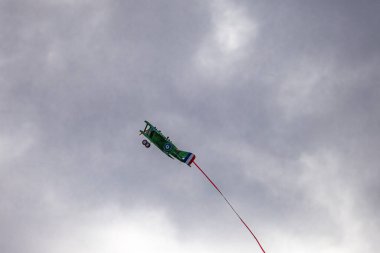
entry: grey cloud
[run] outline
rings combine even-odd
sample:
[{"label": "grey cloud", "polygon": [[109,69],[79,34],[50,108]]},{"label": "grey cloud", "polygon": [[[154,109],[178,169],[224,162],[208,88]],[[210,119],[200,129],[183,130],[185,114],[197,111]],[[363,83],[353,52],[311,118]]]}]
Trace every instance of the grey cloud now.
[{"label": "grey cloud", "polygon": [[[109,205],[117,205],[128,211],[135,208],[164,209],[176,227],[181,228],[179,238],[185,240],[207,230],[223,238],[230,236],[237,240],[244,232],[231,212],[199,173],[165,157],[156,149],[144,150],[137,134],[146,118],[171,137],[179,147],[197,154],[199,162],[227,195],[249,223],[257,229],[271,251],[284,250],[285,243],[268,239],[278,234],[315,241],[315,250],[327,250],[319,242],[329,241],[337,252],[347,252],[347,238],[355,233],[347,230],[347,222],[351,217],[358,231],[367,236],[357,239],[371,250],[378,248],[374,238],[379,232],[377,184],[379,139],[378,86],[378,4],[370,1],[363,3],[337,1],[312,3],[289,1],[283,3],[232,1],[227,9],[237,7],[257,29],[257,33],[238,49],[229,55],[218,49],[205,56],[215,57],[209,70],[197,62],[199,55],[215,46],[215,2],[192,1],[184,3],[161,1],[84,1],[76,3],[68,1],[51,2],[3,1],[1,5],[0,118],[0,188],[2,195],[0,214],[1,247],[6,252],[36,252],[45,246],[50,234],[58,231],[78,213],[89,213]],[[290,244],[304,250],[305,245],[293,238]],[[338,216],[339,212],[347,214],[343,218]],[[351,244],[353,253],[357,244]]]}]

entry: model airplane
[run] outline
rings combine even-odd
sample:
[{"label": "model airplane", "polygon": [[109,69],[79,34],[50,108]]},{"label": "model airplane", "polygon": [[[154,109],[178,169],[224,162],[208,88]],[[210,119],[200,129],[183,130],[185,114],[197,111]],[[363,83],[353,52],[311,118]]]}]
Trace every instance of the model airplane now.
[{"label": "model airplane", "polygon": [[144,130],[140,130],[140,135],[142,134],[149,140],[143,139],[142,144],[147,148],[151,147],[150,146],[150,142],[149,144],[148,140],[152,142],[154,144],[163,152],[171,158],[173,159],[175,158],[182,162],[187,164],[189,167],[192,164],[196,156],[193,154],[189,152],[180,150],[170,141],[169,137],[165,137],[159,130],[147,121],[143,121],[146,123]]},{"label": "model airplane", "polygon": [[[208,176],[199,166],[194,160],[195,159],[195,155],[189,152],[184,151],[180,150],[170,141],[169,137],[165,137],[159,130],[147,121],[145,121],[146,125],[144,130],[140,130],[140,135],[142,134],[149,140],[154,144],[163,152],[171,158],[173,159],[175,158],[182,162],[183,162],[190,166],[193,162],[201,172],[221,195],[237,216],[243,224],[248,230],[257,242],[263,253],[266,253],[257,238],[252,231],[248,226],[243,220],[227,199],[216,185]],[[143,145],[148,148],[150,147],[150,144],[145,138],[142,142]]]}]

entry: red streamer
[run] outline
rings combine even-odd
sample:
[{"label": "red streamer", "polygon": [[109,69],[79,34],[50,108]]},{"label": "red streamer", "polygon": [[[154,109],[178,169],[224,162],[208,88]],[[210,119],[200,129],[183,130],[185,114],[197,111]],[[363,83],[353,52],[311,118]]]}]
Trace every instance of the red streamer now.
[{"label": "red streamer", "polygon": [[257,238],[248,226],[236,211],[227,199],[219,189],[216,185],[208,176],[197,164],[195,161],[193,162],[196,166],[209,181],[213,186],[221,195],[231,208],[240,220],[248,230],[254,238],[259,246],[263,253],[265,253],[265,252],[261,244]]}]

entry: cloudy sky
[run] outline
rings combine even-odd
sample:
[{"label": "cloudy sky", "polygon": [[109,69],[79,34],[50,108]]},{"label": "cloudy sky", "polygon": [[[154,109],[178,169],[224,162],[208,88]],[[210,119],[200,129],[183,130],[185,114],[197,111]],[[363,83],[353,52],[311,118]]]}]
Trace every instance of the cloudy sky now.
[{"label": "cloudy sky", "polygon": [[260,252],[259,247],[228,206],[197,169],[168,158],[153,146],[149,150],[142,146],[138,130],[144,127],[144,120],[150,120],[180,148],[195,153],[197,162],[217,184],[259,238],[267,252],[318,253],[341,253],[374,252],[379,249],[380,223],[380,167],[380,2],[375,0],[356,1],[246,0],[173,1],[157,0],[0,0],[0,251],[6,253],[119,253],[132,252],[198,253]]}]

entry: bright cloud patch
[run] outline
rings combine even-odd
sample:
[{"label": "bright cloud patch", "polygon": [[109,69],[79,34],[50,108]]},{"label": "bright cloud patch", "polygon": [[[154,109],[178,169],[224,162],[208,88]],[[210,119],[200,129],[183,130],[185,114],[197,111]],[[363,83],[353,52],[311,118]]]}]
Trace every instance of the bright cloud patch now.
[{"label": "bright cloud patch", "polygon": [[256,35],[257,31],[257,26],[251,18],[247,14],[243,8],[227,0],[225,1],[213,1],[211,6],[213,29],[211,33],[203,42],[196,56],[196,63],[203,72],[211,74],[215,73],[219,75],[227,72],[231,70],[232,64],[243,58],[244,54],[244,50]]},{"label": "bright cloud patch", "polygon": [[225,53],[231,53],[237,50],[241,47],[245,45],[252,35],[252,31],[253,27],[252,21],[246,16],[242,9],[240,9],[230,3],[226,2],[214,2],[214,15],[215,31],[214,38],[218,45],[219,49]]},{"label": "bright cloud patch", "polygon": [[175,238],[175,231],[162,212],[145,211],[135,212],[125,212],[117,208],[106,208],[102,210],[97,210],[92,213],[71,216],[61,227],[64,228],[52,238],[49,238],[49,242],[43,252],[55,252],[59,253],[70,252],[74,253],[77,252],[85,253],[110,252],[118,253],[127,252],[174,252],[178,250],[178,246],[173,238]]},{"label": "bright cloud patch", "polygon": [[144,253],[157,252],[175,253],[180,252],[187,253],[200,252],[198,253],[223,252],[232,252],[234,248],[241,252],[251,252],[255,245],[245,244],[238,244],[232,239],[227,245],[214,242],[213,239],[206,236],[198,235],[190,239],[186,239],[180,238],[178,228],[174,226],[162,210],[149,210],[145,209],[131,210],[127,210],[111,206],[84,213],[74,213],[57,222],[54,232],[41,239],[41,247],[38,252],[46,253],[50,252],[63,253],[69,252],[74,253],[98,253],[111,252],[115,253],[136,252]]}]

